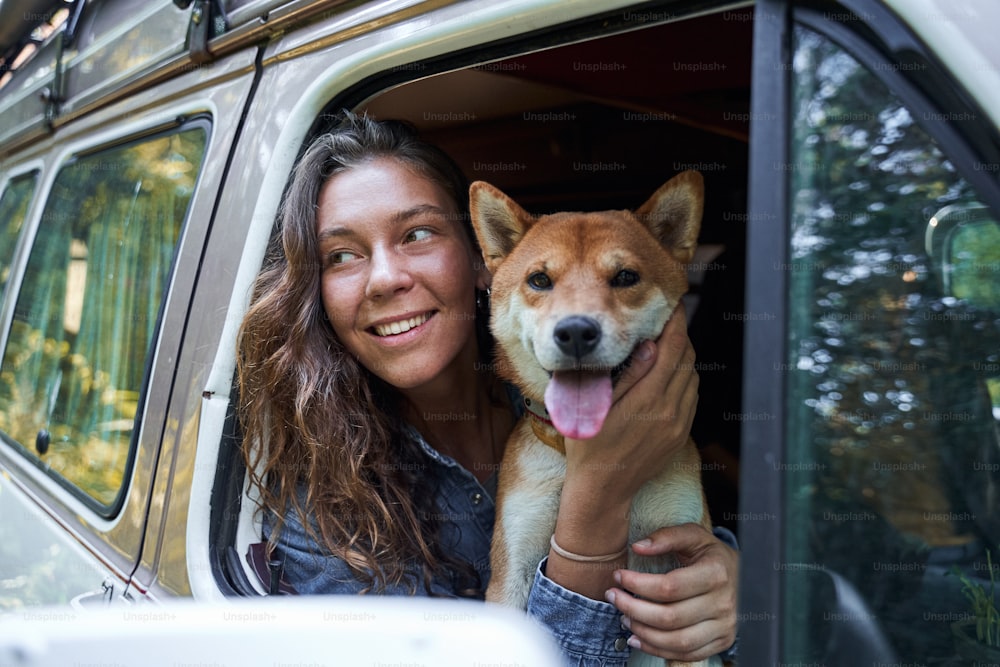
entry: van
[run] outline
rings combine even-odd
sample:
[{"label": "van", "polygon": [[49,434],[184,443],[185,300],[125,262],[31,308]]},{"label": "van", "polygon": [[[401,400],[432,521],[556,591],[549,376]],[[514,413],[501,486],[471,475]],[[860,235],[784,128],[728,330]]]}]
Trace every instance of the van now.
[{"label": "van", "polygon": [[0,609],[12,614],[39,604],[90,607],[153,604],[180,597],[211,601],[270,592],[247,560],[262,536],[242,464],[234,385],[236,333],[271,236],[281,196],[298,153],[344,108],[409,121],[456,159],[471,179],[489,180],[533,212],[634,207],[671,175],[694,168],[705,176],[706,204],[688,311],[701,384],[696,428],[714,522],[736,530],[741,547],[739,658],[746,665],[997,664],[988,643],[1000,561],[1000,10],[993,0],[761,0],[757,2],[702,0],[380,0],[369,2],[302,0],[2,0],[0,14]]}]

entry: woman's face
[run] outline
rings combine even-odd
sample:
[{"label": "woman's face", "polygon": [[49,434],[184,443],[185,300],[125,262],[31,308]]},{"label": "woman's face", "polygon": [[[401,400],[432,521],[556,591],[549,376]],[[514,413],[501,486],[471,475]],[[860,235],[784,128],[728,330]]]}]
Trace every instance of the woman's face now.
[{"label": "woman's face", "polygon": [[371,372],[401,390],[420,388],[474,363],[476,355],[474,286],[485,288],[487,274],[474,268],[482,262],[476,257],[454,202],[441,187],[396,159],[378,158],[332,176],[320,191],[316,230],[321,264],[321,293],[325,311],[340,342]]}]

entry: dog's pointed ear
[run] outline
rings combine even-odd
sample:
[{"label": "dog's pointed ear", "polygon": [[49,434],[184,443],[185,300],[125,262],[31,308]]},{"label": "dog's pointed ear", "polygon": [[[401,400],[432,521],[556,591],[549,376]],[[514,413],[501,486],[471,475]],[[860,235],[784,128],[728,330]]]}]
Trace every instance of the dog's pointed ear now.
[{"label": "dog's pointed ear", "polygon": [[476,181],[470,185],[470,210],[472,224],[489,271],[495,273],[496,268],[511,251],[535,220],[534,216],[530,215],[511,199],[497,188],[483,181]]},{"label": "dog's pointed ear", "polygon": [[677,259],[683,263],[690,263],[695,251],[703,214],[704,194],[703,176],[697,171],[687,170],[675,176],[659,188],[634,214],[638,217],[664,246],[672,250]]}]

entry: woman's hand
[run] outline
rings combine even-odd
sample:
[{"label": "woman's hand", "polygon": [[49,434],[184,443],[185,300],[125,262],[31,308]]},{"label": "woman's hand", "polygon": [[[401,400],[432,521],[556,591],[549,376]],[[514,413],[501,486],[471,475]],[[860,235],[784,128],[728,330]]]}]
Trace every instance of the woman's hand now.
[{"label": "woman's hand", "polygon": [[624,615],[623,625],[633,632],[628,644],[650,654],[673,660],[692,662],[718,654],[732,646],[736,637],[738,554],[701,526],[694,523],[660,529],[648,538],[633,544],[633,550],[640,555],[676,554],[683,566],[665,574],[648,574],[620,569],[613,574],[617,585],[608,590],[606,596]]},{"label": "woman's hand", "polygon": [[[694,350],[686,335],[687,319],[681,305],[675,312],[656,343],[644,342],[615,387],[612,406],[599,434],[586,442],[566,438],[567,472],[562,491],[555,530],[556,543],[567,551],[585,556],[612,555],[623,549],[628,538],[630,508],[633,496],[644,483],[669,466],[671,460],[687,441],[697,402],[698,377],[694,369]],[[594,599],[603,599],[605,591],[614,584],[612,573],[625,564],[624,553],[612,562],[594,563],[574,562],[551,550],[546,575],[562,586]]]},{"label": "woman's hand", "polygon": [[615,386],[612,406],[599,434],[585,442],[566,438],[567,466],[567,483],[572,484],[576,478],[585,481],[589,493],[608,498],[610,506],[630,503],[633,495],[644,483],[669,466],[671,460],[687,441],[697,405],[698,377],[694,369],[695,353],[686,333],[687,321],[683,305],[679,305],[656,342],[644,341],[637,350],[631,363]]}]

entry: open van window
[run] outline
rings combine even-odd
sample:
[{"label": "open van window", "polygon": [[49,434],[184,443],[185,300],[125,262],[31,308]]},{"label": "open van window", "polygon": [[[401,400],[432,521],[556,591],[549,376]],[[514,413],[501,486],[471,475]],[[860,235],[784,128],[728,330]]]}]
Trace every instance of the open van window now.
[{"label": "open van window", "polygon": [[[752,11],[734,10],[682,20],[670,13],[625,13],[623,29],[611,35],[605,30],[548,35],[541,50],[532,42],[510,48],[514,55],[482,62],[475,50],[455,56],[471,65],[428,76],[429,65],[418,63],[396,67],[386,74],[394,80],[405,74],[414,80],[371,93],[378,80],[363,85],[364,93],[339,95],[317,117],[310,136],[323,132],[345,104],[379,119],[401,119],[416,125],[424,138],[446,150],[471,180],[488,180],[536,213],[564,210],[634,209],[661,183],[685,169],[701,170],[706,180],[706,205],[699,250],[689,269],[691,287],[687,306],[693,329],[704,333],[700,344],[695,340],[701,384],[710,390],[702,401],[695,437],[703,442],[704,476],[715,523],[738,531],[737,492],[739,445],[740,378],[741,320],[728,317],[729,309],[740,310],[745,227]],[[256,585],[254,572],[244,579],[247,531],[219,526],[216,542],[221,549],[218,574],[237,590]],[[234,516],[242,486],[228,481],[216,515]],[[239,440],[227,440],[223,456],[229,460]],[[700,288],[707,281],[715,290],[703,303]],[[706,33],[721,37],[717,43],[698,38]],[[257,553],[257,574],[268,576]]]},{"label": "open van window", "polygon": [[[740,426],[742,322],[730,314],[742,311],[750,93],[752,10],[734,10],[688,18],[653,12],[628,15],[639,27],[501,59],[421,79],[370,97],[358,107],[378,118],[401,118],[417,125],[427,139],[448,151],[471,179],[488,181],[537,214],[563,210],[634,209],[667,178],[688,169],[700,170],[705,180],[706,198],[698,251],[688,267],[691,286],[686,303],[700,380],[700,402],[693,433],[703,455],[703,475],[715,524],[738,531],[737,490]],[[698,36],[714,34],[712,42]]]}]

